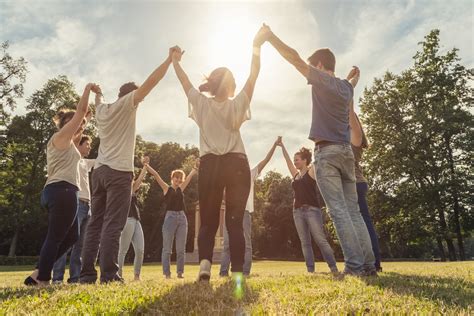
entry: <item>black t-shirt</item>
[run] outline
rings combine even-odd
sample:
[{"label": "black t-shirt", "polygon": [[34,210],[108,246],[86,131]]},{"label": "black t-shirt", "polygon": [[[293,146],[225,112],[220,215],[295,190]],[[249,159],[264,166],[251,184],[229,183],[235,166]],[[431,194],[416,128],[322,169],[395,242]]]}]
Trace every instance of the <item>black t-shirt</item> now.
[{"label": "black t-shirt", "polygon": [[181,190],[181,188],[174,189],[170,186],[165,196],[166,210],[169,211],[185,211],[184,196]]},{"label": "black t-shirt", "polygon": [[294,192],[294,209],[299,208],[304,205],[308,205],[313,206],[320,208],[324,206],[324,202],[318,188],[316,181],[306,172],[302,177],[296,179],[297,174],[293,180],[292,185]]},{"label": "black t-shirt", "polygon": [[138,220],[140,220],[140,212],[138,202],[136,195],[133,194],[132,197],[128,215],[128,217],[132,217]]}]

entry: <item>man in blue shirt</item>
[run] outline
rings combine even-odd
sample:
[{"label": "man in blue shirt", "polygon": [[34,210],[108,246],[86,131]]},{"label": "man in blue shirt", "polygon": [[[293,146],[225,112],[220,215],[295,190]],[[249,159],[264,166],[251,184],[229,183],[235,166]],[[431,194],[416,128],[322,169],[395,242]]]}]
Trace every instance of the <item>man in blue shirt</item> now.
[{"label": "man in blue shirt", "polygon": [[308,58],[309,64],[302,60],[296,50],[291,48],[284,43],[267,27],[267,40],[273,47],[307,79],[312,88],[312,123],[309,138],[315,142],[315,161],[316,179],[334,224],[343,251],[345,262],[344,273],[356,275],[376,275],[374,264],[375,260],[368,231],[359,210],[357,196],[354,166],[354,156],[351,148],[349,119],[350,103],[353,97],[353,88],[357,83],[360,74],[357,67],[353,68],[346,79],[342,80],[335,76],[335,55],[327,48],[320,49]]}]

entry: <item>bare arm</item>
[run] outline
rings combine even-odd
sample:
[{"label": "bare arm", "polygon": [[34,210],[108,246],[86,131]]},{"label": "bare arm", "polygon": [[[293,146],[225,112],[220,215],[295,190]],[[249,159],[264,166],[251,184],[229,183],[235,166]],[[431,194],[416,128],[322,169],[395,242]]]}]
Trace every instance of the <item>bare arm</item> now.
[{"label": "bare arm", "polygon": [[198,173],[197,172],[195,168],[193,168],[186,178],[184,182],[180,185],[181,190],[184,192],[184,191],[191,181],[194,175]]},{"label": "bare arm", "polygon": [[56,148],[61,150],[66,149],[70,146],[74,136],[77,132],[85,117],[88,111],[88,105],[91,88],[95,85],[89,82],[86,86],[78,104],[74,115],[70,121],[68,122],[58,131],[53,140],[53,144]]},{"label": "bare arm", "polygon": [[250,74],[243,89],[251,101],[252,98],[256,82],[258,76],[260,71],[260,64],[261,46],[268,37],[270,33],[268,27],[262,26],[256,35],[253,42],[252,55]]},{"label": "bare arm", "polygon": [[272,145],[272,147],[271,148],[264,159],[258,163],[257,168],[257,174],[260,174],[261,172],[267,164],[273,155],[275,150],[276,149],[278,140]]},{"label": "bare arm", "polygon": [[354,110],[354,103],[352,99],[350,107],[350,113],[349,120],[351,132],[351,142],[354,146],[359,147],[362,145],[362,128],[356,114]]},{"label": "bare arm", "polygon": [[298,171],[294,165],[283,143],[281,143],[281,146],[285,160],[287,164],[289,170],[293,178],[298,172]]},{"label": "bare arm", "polygon": [[152,168],[149,164],[146,164],[145,166],[148,172],[153,175],[153,176],[162,189],[164,194],[166,194],[169,188],[168,184],[161,178],[157,171]]},{"label": "bare arm", "polygon": [[176,48],[175,48],[172,54],[172,60],[174,69],[177,76],[181,84],[186,95],[187,97],[190,90],[193,86],[189,79],[187,75],[181,66],[180,63],[181,58],[184,52],[178,47]]},{"label": "bare arm", "polygon": [[141,171],[138,177],[134,182],[133,180],[132,191],[134,193],[139,189],[146,174],[147,168],[144,166]]},{"label": "bare arm", "polygon": [[358,67],[357,66],[353,66],[346,79],[347,80],[348,80],[353,87],[354,88],[355,88],[360,78],[360,71]]},{"label": "bare arm", "polygon": [[134,104],[137,105],[143,100],[165,75],[171,63],[171,56],[168,56],[164,62],[157,68],[153,72],[136,91],[134,97]]},{"label": "bare arm", "polygon": [[268,40],[273,47],[278,51],[280,55],[296,68],[306,79],[309,74],[309,67],[307,63],[301,58],[296,50],[292,48],[287,45],[282,41],[272,32],[271,33]]}]

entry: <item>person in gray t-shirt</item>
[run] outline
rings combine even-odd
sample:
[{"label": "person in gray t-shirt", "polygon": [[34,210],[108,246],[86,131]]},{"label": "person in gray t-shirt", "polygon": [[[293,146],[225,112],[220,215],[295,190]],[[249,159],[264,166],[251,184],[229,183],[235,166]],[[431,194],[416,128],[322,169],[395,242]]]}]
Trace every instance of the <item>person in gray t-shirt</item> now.
[{"label": "person in gray t-shirt", "polygon": [[315,142],[315,166],[317,182],[334,224],[343,251],[345,262],[344,274],[367,275],[376,275],[374,264],[375,259],[371,246],[370,237],[358,207],[354,167],[354,157],[350,143],[349,106],[353,96],[353,90],[359,78],[359,71],[357,67],[352,68],[346,80],[335,77],[335,55],[327,48],[316,50],[308,59],[309,64],[302,60],[298,53],[284,43],[266,26],[268,42],[290,63],[304,76],[312,87],[312,123],[309,138]]}]

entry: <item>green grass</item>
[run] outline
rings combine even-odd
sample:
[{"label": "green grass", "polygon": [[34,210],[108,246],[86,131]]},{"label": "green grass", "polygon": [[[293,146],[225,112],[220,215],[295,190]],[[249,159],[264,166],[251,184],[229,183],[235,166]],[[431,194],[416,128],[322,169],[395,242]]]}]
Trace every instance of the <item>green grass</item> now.
[{"label": "green grass", "polygon": [[[213,265],[211,284],[201,284],[194,282],[198,270],[198,266],[186,266],[184,281],[176,278],[168,280],[163,278],[160,265],[145,265],[142,272],[142,281],[107,285],[63,285],[40,289],[30,288],[20,285],[32,267],[0,267],[0,314],[15,315],[34,314],[51,315],[90,314],[142,314],[175,315],[200,314],[208,315],[221,314],[364,314],[451,314],[472,315],[474,311],[474,262],[435,263],[415,262],[400,262],[384,263],[384,272],[377,278],[363,278],[347,277],[343,280],[334,280],[323,262],[317,264],[318,273],[311,275],[307,273],[303,262],[288,262],[260,261],[253,264],[253,276],[246,281],[244,296],[240,300],[235,297],[232,279],[218,277],[218,265]],[[132,266],[127,266],[125,270],[125,280],[132,280]]]}]

